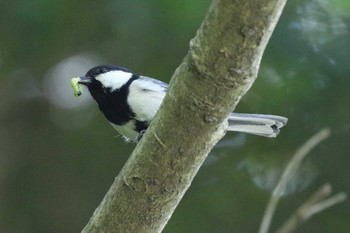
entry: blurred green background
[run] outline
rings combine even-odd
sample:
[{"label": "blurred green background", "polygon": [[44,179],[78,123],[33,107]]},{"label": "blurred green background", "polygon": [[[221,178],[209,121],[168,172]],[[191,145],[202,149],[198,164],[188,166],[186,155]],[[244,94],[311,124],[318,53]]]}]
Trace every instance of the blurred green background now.
[{"label": "blurred green background", "polygon": [[[92,66],[106,63],[124,66],[138,73],[157,78],[167,82],[187,52],[189,41],[195,34],[210,4],[210,0],[144,1],[111,0],[93,1],[43,0],[21,1],[16,0],[0,2],[0,109],[0,232],[36,232],[79,232],[85,225],[134,148],[133,144],[125,143],[109,125],[86,92],[81,98],[74,98],[69,82],[72,76],[84,74]],[[276,229],[309,195],[325,182],[332,183],[335,192],[344,191],[350,194],[350,142],[350,76],[350,35],[350,4],[348,0],[297,0],[288,3],[264,55],[258,79],[236,109],[240,112],[277,114],[289,117],[289,123],[276,140],[231,132],[217,145],[208,158],[165,229],[165,233],[192,232],[256,232],[260,222],[273,185],[280,172],[297,148],[322,128],[328,125],[332,130],[332,135],[312,152],[288,187],[273,221],[272,229]],[[314,217],[296,232],[350,232],[350,205],[347,201]]]}]

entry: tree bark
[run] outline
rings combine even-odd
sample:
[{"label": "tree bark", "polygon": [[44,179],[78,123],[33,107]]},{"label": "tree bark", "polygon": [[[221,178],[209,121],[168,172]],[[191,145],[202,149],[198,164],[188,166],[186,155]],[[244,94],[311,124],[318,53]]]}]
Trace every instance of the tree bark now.
[{"label": "tree bark", "polygon": [[181,65],[176,70],[171,81],[168,92],[158,113],[144,136],[115,180],[110,189],[82,232],[131,232],[152,233],[161,232],[208,154],[215,144],[224,136],[227,123],[227,117],[253,83],[256,78],[262,55],[268,41],[285,4],[287,0],[214,0],[195,38],[191,40],[189,51]]}]

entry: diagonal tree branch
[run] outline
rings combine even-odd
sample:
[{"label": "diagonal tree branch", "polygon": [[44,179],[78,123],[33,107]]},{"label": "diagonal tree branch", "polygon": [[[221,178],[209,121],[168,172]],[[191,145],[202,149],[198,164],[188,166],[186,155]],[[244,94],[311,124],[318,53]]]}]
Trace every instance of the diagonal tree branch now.
[{"label": "diagonal tree branch", "polygon": [[190,44],[189,52],[175,72],[172,78],[167,95],[155,119],[121,171],[108,192],[88,223],[82,232],[134,232],[151,233],[161,232],[208,154],[213,147],[225,134],[226,118],[253,83],[256,78],[263,52],[287,0],[214,0],[197,34]]},{"label": "diagonal tree branch", "polygon": [[341,202],[345,201],[347,197],[346,193],[341,192],[331,197],[328,196],[331,194],[331,184],[324,184],[321,188],[311,195],[311,197],[302,204],[290,218],[284,223],[282,225],[275,233],[291,233],[295,231],[297,227],[298,227],[314,215],[323,211]]},{"label": "diagonal tree branch", "polygon": [[[308,141],[297,150],[283,172],[280,179],[272,192],[271,196],[268,203],[259,229],[259,233],[267,233],[269,229],[272,219],[283,192],[291,179],[293,175],[300,165],[303,160],[309,153],[312,149],[324,140],[330,135],[330,128],[324,128],[319,132],[311,137]],[[322,192],[323,195],[327,192]]]}]

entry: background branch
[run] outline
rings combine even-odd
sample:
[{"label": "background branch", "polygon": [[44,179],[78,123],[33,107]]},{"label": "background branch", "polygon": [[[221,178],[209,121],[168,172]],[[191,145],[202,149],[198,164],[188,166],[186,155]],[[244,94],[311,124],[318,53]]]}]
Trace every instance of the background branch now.
[{"label": "background branch", "polygon": [[318,190],[304,203],[299,207],[296,211],[275,233],[290,233],[295,231],[295,229],[314,215],[323,211],[330,207],[335,205],[346,200],[347,195],[344,193],[339,193],[325,200],[331,193],[331,188],[330,184],[325,184]]},{"label": "background branch", "polygon": [[302,161],[309,152],[318,144],[328,137],[330,133],[330,131],[327,127],[316,134],[307,141],[304,145],[299,148],[290,161],[285,169],[272,193],[268,203],[259,229],[259,233],[267,233],[271,224],[272,219],[282,194],[286,187],[288,183],[291,179],[294,173],[299,166]]},{"label": "background branch", "polygon": [[[325,128],[310,138],[304,145],[299,148],[287,165],[281,177],[273,191],[269,200],[259,229],[259,233],[267,233],[271,224],[272,219],[282,194],[287,186],[293,175],[300,165],[303,159],[309,154],[312,149],[324,140],[331,134],[329,128]],[[347,196],[343,193],[338,194],[331,198],[323,200],[330,195],[331,189],[330,185],[326,184],[316,192],[301,206],[293,216],[289,218],[286,222],[277,232],[280,233],[286,233],[291,232],[299,225],[313,215],[323,210],[344,200]]]}]

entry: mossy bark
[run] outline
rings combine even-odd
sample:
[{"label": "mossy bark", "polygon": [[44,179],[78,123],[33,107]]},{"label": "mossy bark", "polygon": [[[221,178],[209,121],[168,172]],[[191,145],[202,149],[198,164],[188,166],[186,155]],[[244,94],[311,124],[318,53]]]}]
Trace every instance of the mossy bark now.
[{"label": "mossy bark", "polygon": [[235,107],[241,98],[251,86],[256,78],[263,51],[287,0],[214,0],[196,36],[190,43],[190,49],[184,60],[174,73],[166,96],[159,112],[141,141],[137,146],[101,203],[82,232],[129,232],[152,233],[161,232],[208,154],[213,147],[225,134],[227,116]]}]

